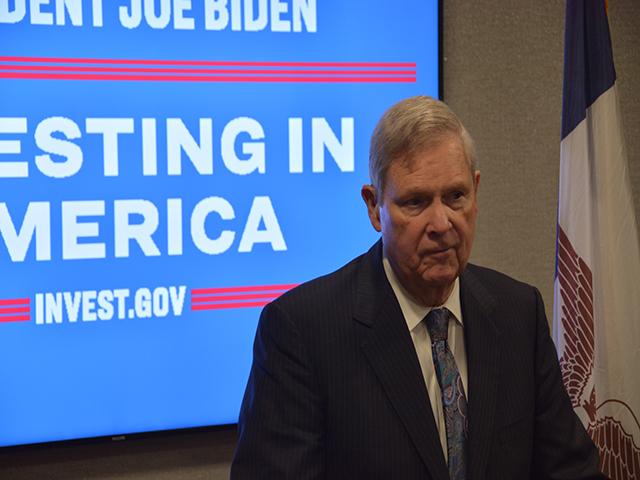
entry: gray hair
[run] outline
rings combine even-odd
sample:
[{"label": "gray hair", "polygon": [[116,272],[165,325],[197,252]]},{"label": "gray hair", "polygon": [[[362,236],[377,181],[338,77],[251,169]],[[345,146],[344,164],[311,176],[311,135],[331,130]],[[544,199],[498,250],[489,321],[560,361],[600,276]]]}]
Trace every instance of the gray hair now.
[{"label": "gray hair", "polygon": [[445,103],[427,96],[415,96],[400,101],[388,109],[377,123],[371,138],[369,158],[369,170],[371,181],[376,190],[376,198],[380,199],[385,185],[386,175],[392,163],[398,161],[409,162],[415,154],[423,150],[436,146],[453,135],[459,138],[464,155],[472,175],[477,170],[477,158],[473,140],[461,122],[455,114]]}]

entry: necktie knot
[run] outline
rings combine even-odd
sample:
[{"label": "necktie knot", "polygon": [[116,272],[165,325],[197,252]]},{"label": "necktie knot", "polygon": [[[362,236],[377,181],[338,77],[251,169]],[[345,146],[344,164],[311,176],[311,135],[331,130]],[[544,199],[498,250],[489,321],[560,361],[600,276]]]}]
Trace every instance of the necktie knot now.
[{"label": "necktie knot", "polygon": [[432,344],[438,341],[442,341],[446,342],[448,337],[448,333],[449,311],[445,308],[440,308],[436,309],[432,309],[427,315],[425,319],[426,326],[430,336]]}]

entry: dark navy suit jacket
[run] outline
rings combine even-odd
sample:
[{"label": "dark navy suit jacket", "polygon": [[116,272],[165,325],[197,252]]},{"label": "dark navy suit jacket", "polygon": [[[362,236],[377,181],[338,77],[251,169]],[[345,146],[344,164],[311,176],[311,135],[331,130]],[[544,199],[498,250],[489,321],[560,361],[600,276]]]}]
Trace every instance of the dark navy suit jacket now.
[{"label": "dark navy suit jacket", "polygon": [[[261,315],[254,346],[254,359],[240,414],[239,438],[231,470],[231,480],[260,479],[295,480],[318,479],[423,479],[448,480],[447,468],[415,349],[398,303],[384,273],[380,241],[371,250],[335,272],[299,286],[265,307]],[[600,479],[597,452],[571,406],[563,384],[541,297],[535,288],[488,269],[469,265],[460,277],[460,290],[468,368],[468,479]]]}]

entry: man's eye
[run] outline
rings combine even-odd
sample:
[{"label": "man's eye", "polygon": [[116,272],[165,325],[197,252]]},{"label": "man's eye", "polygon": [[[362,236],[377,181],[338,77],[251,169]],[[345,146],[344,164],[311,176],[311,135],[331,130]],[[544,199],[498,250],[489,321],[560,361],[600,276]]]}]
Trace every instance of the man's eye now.
[{"label": "man's eye", "polygon": [[419,206],[422,202],[422,200],[421,199],[416,197],[417,198],[410,198],[405,201],[405,206],[414,207]]},{"label": "man's eye", "polygon": [[456,191],[452,193],[451,193],[450,197],[452,201],[457,201],[463,198],[464,197],[464,193],[461,191]]}]

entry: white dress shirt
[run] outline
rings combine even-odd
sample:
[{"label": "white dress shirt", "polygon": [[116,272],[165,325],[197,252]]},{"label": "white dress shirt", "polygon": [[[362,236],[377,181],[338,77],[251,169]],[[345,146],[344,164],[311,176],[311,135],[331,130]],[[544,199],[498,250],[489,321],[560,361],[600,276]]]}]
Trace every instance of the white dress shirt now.
[{"label": "white dress shirt", "polygon": [[400,283],[387,258],[383,257],[383,264],[385,273],[399,303],[414,345],[430,400],[431,406],[445,458],[448,458],[447,449],[446,430],[442,404],[441,390],[438,383],[433,362],[430,337],[425,324],[422,321],[431,309],[446,307],[453,315],[456,321],[450,321],[448,327],[448,345],[454,356],[463,384],[466,396],[468,399],[467,370],[467,364],[464,340],[463,321],[460,300],[459,278],[456,278],[452,291],[444,304],[436,306],[423,306],[417,303]]}]

